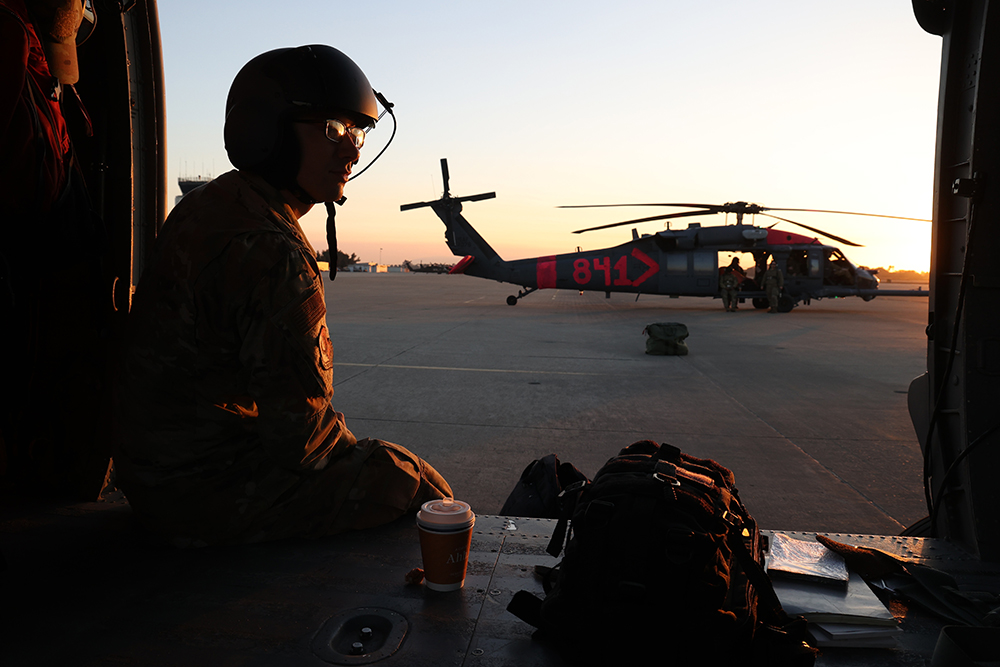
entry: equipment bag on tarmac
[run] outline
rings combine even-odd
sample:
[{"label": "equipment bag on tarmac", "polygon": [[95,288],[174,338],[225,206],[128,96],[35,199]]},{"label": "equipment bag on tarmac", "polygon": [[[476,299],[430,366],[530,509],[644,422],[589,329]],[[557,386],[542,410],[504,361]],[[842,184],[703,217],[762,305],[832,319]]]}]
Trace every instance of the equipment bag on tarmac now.
[{"label": "equipment bag on tarmac", "polygon": [[816,653],[805,644],[805,619],[792,619],[783,611],[762,565],[761,536],[753,519],[740,502],[732,472],[713,461],[683,454],[675,447],[646,440],[632,444],[606,463],[590,483],[582,481],[562,491],[563,511],[547,550],[558,557],[568,534],[563,560],[546,576],[544,601],[524,590],[516,594],[506,609],[537,628],[536,639],[554,641],[574,664],[704,666],[811,666]]},{"label": "equipment bag on tarmac", "polygon": [[688,354],[688,348],[685,341],[689,334],[687,327],[682,323],[670,322],[666,323],[655,323],[647,325],[642,332],[649,337],[646,342],[646,354],[655,355],[673,355],[682,356]]}]

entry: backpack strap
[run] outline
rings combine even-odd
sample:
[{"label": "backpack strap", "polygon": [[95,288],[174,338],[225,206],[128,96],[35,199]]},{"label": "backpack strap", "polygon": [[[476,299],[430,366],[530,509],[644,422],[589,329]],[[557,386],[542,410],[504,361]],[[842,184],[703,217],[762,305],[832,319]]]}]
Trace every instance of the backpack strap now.
[{"label": "backpack strap", "polygon": [[736,528],[729,532],[728,541],[733,552],[758,596],[758,626],[754,635],[754,645],[751,651],[751,664],[756,666],[813,667],[818,651],[806,643],[806,619],[801,617],[792,618],[784,610],[769,578],[760,563],[751,555],[743,541],[740,529]]},{"label": "backpack strap", "polygon": [[584,489],[589,484],[588,480],[584,479],[575,482],[561,491],[557,497],[560,509],[560,515],[546,551],[554,557],[558,557],[565,544],[568,524],[570,518]]},{"label": "backpack strap", "polygon": [[677,464],[681,464],[681,450],[675,446],[665,443],[661,443],[658,450],[653,454],[653,458],[660,460],[668,461]]},{"label": "backpack strap", "polygon": [[733,552],[752,585],[772,616],[779,619],[783,619],[787,622],[791,620],[784,611],[771,582],[767,574],[761,565],[748,550],[743,540],[742,532],[738,526],[729,531],[728,541]]}]

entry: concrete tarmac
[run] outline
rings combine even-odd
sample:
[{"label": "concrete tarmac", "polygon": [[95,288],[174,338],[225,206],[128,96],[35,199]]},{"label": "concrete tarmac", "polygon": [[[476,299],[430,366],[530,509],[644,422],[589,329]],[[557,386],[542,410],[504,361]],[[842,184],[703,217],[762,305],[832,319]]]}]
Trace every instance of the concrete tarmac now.
[{"label": "concrete tarmac", "polygon": [[[927,298],[880,297],[868,303],[856,298],[816,301],[786,314],[770,314],[745,303],[737,313],[725,313],[719,299],[624,295],[556,290],[537,291],[512,308],[504,303],[515,287],[468,276],[341,273],[327,288],[328,322],[336,352],[334,404],[357,437],[377,437],[404,445],[433,464],[478,514],[497,514],[524,469],[532,460],[553,452],[590,476],[621,448],[641,438],[670,443],[695,456],[713,458],[734,471],[741,497],[762,528],[892,535],[925,516],[919,446],[906,409],[908,382],[925,370]],[[646,356],[644,326],[654,322],[682,322],[689,328],[689,356]]]}]

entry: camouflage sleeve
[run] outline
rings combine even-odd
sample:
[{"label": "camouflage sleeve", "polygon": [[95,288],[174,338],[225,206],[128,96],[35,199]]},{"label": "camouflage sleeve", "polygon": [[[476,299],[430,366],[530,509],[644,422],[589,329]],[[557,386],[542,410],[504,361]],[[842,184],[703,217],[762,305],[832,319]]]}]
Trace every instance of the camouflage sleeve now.
[{"label": "camouflage sleeve", "polygon": [[313,468],[338,444],[352,444],[355,440],[344,424],[342,415],[334,411],[331,404],[333,352],[327,329],[325,300],[321,278],[300,249],[289,252],[268,271],[253,290],[239,318],[242,342],[240,354],[243,367],[249,374],[249,390],[257,406],[257,427],[264,446],[275,460],[291,469]]}]

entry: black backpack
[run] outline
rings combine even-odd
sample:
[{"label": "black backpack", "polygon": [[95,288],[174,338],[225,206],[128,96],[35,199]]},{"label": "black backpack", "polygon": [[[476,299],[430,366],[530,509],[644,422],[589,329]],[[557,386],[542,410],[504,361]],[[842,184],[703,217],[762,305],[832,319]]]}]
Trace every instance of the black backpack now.
[{"label": "black backpack", "polygon": [[517,484],[508,497],[499,514],[503,516],[532,517],[558,519],[560,516],[559,497],[563,490],[574,483],[587,480],[586,476],[569,462],[560,462],[556,454],[550,454],[540,459],[533,460],[523,471]]},{"label": "black backpack", "polygon": [[635,442],[605,464],[591,482],[579,482],[562,491],[563,512],[547,550],[557,557],[569,532],[563,560],[546,576],[544,601],[523,590],[515,595],[507,609],[537,628],[536,639],[554,641],[574,663],[613,664],[810,666],[816,653],[805,644],[805,621],[786,616],[762,567],[761,537],[755,522],[740,502],[732,472],[715,462],[683,454],[674,446],[646,441]]}]

